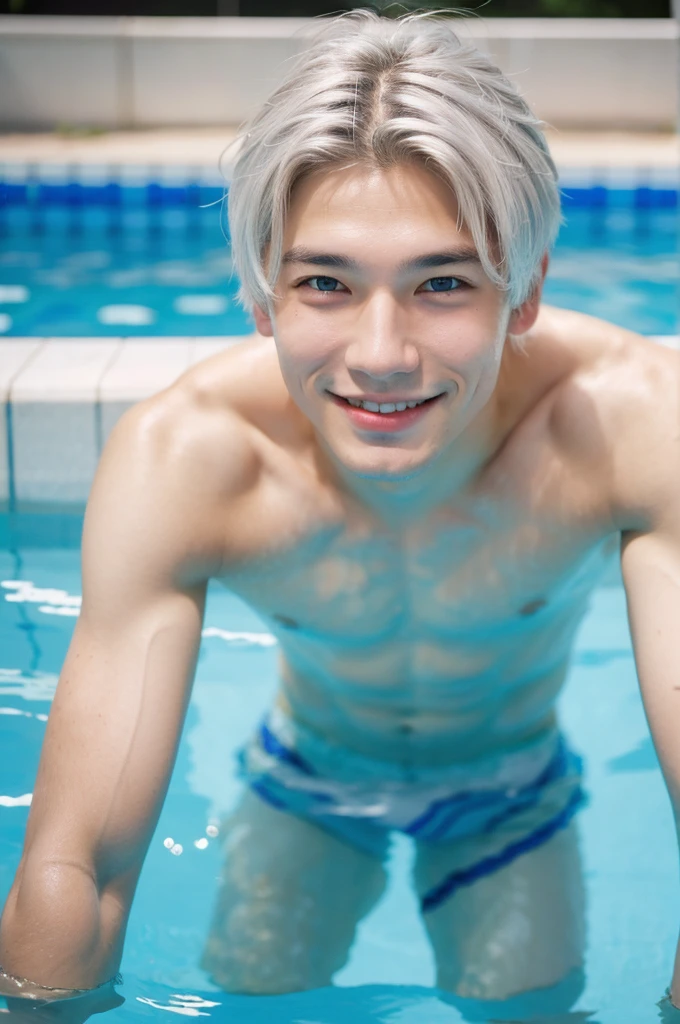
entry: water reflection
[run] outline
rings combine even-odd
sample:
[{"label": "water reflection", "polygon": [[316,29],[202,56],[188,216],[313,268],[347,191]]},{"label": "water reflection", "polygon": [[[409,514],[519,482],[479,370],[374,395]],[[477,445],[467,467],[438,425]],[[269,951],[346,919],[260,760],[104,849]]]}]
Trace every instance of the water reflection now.
[{"label": "water reflection", "polygon": [[219,1002],[208,1000],[196,995],[178,995],[172,994],[166,1003],[147,997],[137,997],[137,1001],[155,1008],[177,1014],[191,1017],[212,1016],[205,1009],[221,1006]]}]

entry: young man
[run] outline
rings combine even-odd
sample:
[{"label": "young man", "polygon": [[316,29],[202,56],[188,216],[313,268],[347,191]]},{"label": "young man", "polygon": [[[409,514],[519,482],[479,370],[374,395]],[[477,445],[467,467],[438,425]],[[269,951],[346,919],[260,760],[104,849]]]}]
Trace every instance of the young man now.
[{"label": "young man", "polygon": [[[273,993],[326,985],[346,959],[358,921],[381,896],[389,831],[406,831],[416,843],[415,881],[443,989],[488,1000],[552,985],[581,966],[584,940],[580,868],[573,817],[582,800],[580,762],[561,739],[555,708],[576,630],[605,559],[619,543],[643,698],[674,808],[680,799],[680,651],[676,639],[680,602],[679,360],[676,355],[623,330],[574,313],[539,308],[541,285],[560,216],[554,169],[536,120],[489,59],[457,40],[448,24],[416,17],[393,22],[363,13],[332,23],[246,130],[230,193],[230,224],[242,291],[262,335],[200,366],[162,394],[127,413],[106,449],[90,499],[83,538],[83,606],[50,716],[22,860],[0,930],[0,961],[8,974],[64,990],[96,987],[116,973],[135,885],[166,790],[194,674],[207,580],[215,576],[254,606],[281,642],[281,686],[272,713],[241,755],[248,789],[226,830],[224,875],[203,963],[219,984],[234,992]],[[680,1000],[680,969],[672,993]]]}]

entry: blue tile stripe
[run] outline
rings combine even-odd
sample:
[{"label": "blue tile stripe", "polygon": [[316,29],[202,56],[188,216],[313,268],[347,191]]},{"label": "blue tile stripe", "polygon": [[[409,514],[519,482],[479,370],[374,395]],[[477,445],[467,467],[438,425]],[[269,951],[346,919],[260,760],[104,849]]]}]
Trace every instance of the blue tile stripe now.
[{"label": "blue tile stripe", "polygon": [[[139,186],[123,185],[114,181],[98,184],[80,182],[76,180],[60,183],[3,181],[0,173],[0,207],[17,206],[35,208],[58,206],[77,208],[88,206],[115,208],[123,206],[158,208],[192,208],[218,201],[226,194],[226,190],[220,186],[192,181],[172,185],[151,181]],[[583,187],[566,185],[561,189],[562,203],[565,208],[584,208],[593,209],[624,208],[642,210],[678,208],[678,189],[670,186],[655,187],[642,183],[634,188],[611,188],[598,184]]]},{"label": "blue tile stripe", "polygon": [[678,189],[669,187],[654,188],[645,185],[630,189],[616,188],[607,188],[603,186],[579,187],[564,187],[561,191],[562,205],[564,209],[632,209],[636,210],[673,209],[679,208]]},{"label": "blue tile stripe", "polygon": [[87,206],[115,208],[125,206],[159,208],[184,207],[195,208],[221,200],[227,191],[219,186],[189,182],[178,185],[168,185],[151,181],[141,186],[121,185],[118,181],[101,184],[89,184],[76,181],[71,181],[58,184],[32,181],[22,182],[7,182],[0,179],[0,207],[16,206],[34,208],[57,206],[76,209]]},{"label": "blue tile stripe", "polygon": [[559,830],[567,826],[577,811],[585,803],[585,794],[580,787],[573,792],[569,801],[561,812],[545,824],[526,837],[508,845],[496,855],[485,858],[468,868],[451,872],[439,884],[424,895],[421,900],[422,913],[431,912],[438,908],[459,889],[469,885],[511,863],[520,856],[542,845],[555,835]]}]

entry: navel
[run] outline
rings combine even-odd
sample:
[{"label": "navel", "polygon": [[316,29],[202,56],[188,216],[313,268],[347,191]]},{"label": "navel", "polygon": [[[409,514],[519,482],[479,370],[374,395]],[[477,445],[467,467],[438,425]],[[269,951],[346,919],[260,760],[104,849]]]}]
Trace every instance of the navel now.
[{"label": "navel", "polygon": [[538,598],[524,605],[520,610],[519,614],[524,617],[532,616],[545,607],[547,603],[546,599],[542,598]]}]

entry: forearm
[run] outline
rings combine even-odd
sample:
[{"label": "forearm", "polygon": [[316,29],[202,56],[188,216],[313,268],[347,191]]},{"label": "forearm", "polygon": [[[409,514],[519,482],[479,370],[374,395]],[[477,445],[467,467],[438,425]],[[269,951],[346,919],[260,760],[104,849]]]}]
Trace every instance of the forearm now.
[{"label": "forearm", "polygon": [[[680,1008],[680,938],[677,944],[670,988],[670,998],[672,1003],[676,1008]],[[677,784],[677,780],[675,777],[667,778],[666,779],[673,806],[679,850],[680,848],[680,801],[678,798],[678,791],[680,788]]]},{"label": "forearm", "polygon": [[[679,851],[680,849],[680,786],[678,783],[677,773],[670,773],[666,772],[666,781],[673,808]],[[676,1008],[680,1008],[680,938],[679,938],[676,949],[675,957],[671,982],[669,990],[671,1002]]]},{"label": "forearm", "polygon": [[116,974],[122,952],[126,914],[124,906],[110,891],[100,894],[94,877],[78,866],[60,863],[32,863],[23,864],[8,898],[0,924],[0,964],[7,974],[27,979],[39,985],[60,989],[90,989],[104,983]]}]

